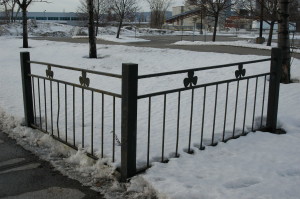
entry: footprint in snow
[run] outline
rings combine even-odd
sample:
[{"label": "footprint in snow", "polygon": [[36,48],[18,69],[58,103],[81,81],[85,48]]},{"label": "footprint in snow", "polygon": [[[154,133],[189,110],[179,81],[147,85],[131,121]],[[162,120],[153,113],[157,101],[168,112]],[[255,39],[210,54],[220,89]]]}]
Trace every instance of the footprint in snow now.
[{"label": "footprint in snow", "polygon": [[228,182],[224,184],[224,187],[230,189],[237,189],[244,188],[257,184],[261,182],[261,180],[257,178],[242,178],[238,179]]}]

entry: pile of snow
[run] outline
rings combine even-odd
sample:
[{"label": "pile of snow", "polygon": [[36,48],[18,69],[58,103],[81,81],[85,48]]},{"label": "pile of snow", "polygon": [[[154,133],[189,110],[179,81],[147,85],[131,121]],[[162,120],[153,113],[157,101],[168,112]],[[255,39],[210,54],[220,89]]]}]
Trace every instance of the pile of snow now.
[{"label": "pile of snow", "polygon": [[[28,33],[30,37],[70,37],[74,35],[87,35],[87,30],[86,28],[67,25],[57,23],[49,22],[37,22],[34,20],[28,20]],[[14,22],[16,23],[5,24],[0,26],[0,36],[22,36],[22,23],[18,22]]]},{"label": "pile of snow", "polygon": [[[209,147],[204,151],[198,151],[196,143],[199,143],[199,132],[194,132],[192,139],[192,148],[195,152],[192,156],[185,153],[188,140],[188,129],[190,122],[190,92],[182,93],[182,118],[180,126],[182,131],[179,146],[180,158],[171,158],[175,148],[176,134],[176,124],[177,109],[176,96],[168,96],[165,155],[170,160],[168,164],[156,163],[161,154],[162,116],[163,98],[153,98],[150,160],[153,166],[145,173],[133,179],[130,184],[119,185],[114,169],[120,164],[120,147],[116,145],[116,163],[111,163],[111,124],[106,124],[104,134],[107,139],[104,148],[106,157],[96,162],[82,157],[85,152],[89,151],[90,139],[89,129],[90,123],[89,119],[85,122],[86,132],[86,148],[78,151],[65,150],[66,146],[57,146],[50,136],[21,126],[21,122],[23,115],[23,108],[19,57],[16,53],[24,50],[20,48],[22,40],[9,37],[1,37],[0,75],[0,127],[21,142],[26,141],[25,146],[39,146],[32,150],[43,153],[63,172],[90,185],[101,186],[106,178],[110,185],[108,191],[114,190],[112,194],[121,190],[133,191],[136,195],[143,194],[152,194],[152,186],[160,198],[200,198],[287,198],[291,199],[299,196],[300,171],[298,166],[300,162],[297,143],[300,139],[299,112],[300,84],[281,85],[279,113],[278,118],[280,127],[284,128],[289,134],[278,136],[259,132],[216,147]],[[117,74],[121,74],[121,63],[139,63],[139,75],[237,62],[266,58],[266,57],[250,55],[238,55],[211,53],[203,53],[170,49],[141,48],[119,45],[97,45],[100,59],[87,59],[88,51],[88,44],[69,43],[46,41],[29,40],[30,48],[25,50],[31,52],[31,60],[41,61]],[[186,78],[186,74],[146,80],[141,80],[139,87],[140,94],[182,87],[182,80]],[[148,101],[143,99],[139,103],[138,142],[138,166],[143,166],[146,160],[147,140],[147,119]],[[196,73],[202,83],[235,77],[233,72],[238,68],[227,68],[218,70]],[[121,89],[120,80],[102,78],[89,75],[92,87],[108,90],[112,92],[120,93]],[[82,74],[53,68],[55,78],[78,83],[78,77]],[[270,62],[250,65],[247,69],[247,75],[260,73],[268,71]],[[101,144],[100,133],[101,125],[95,122],[94,144],[96,155],[100,152]],[[294,79],[300,79],[300,60],[294,59],[291,73]],[[45,76],[45,66],[32,65],[32,72],[39,75]],[[207,100],[207,118],[213,115],[214,100]],[[201,92],[195,91],[195,107],[202,103]],[[111,120],[111,104],[107,100],[105,116]],[[195,114],[194,130],[199,129],[199,115],[197,110]],[[120,114],[117,115],[117,122],[116,135],[120,138]],[[95,112],[95,121],[101,121],[101,111],[97,108]],[[211,134],[210,127],[206,127],[204,138],[210,139]],[[81,137],[82,126],[78,125],[77,137]],[[90,119],[89,106],[86,104],[86,117]],[[81,113],[79,109],[75,118],[81,120]],[[214,97],[214,90],[208,90],[208,95]],[[76,99],[76,107],[81,107],[81,101]],[[94,106],[101,104],[99,95]],[[217,116],[217,120],[223,121],[223,114]],[[253,97],[253,85],[251,91],[249,87],[249,96]],[[86,95],[86,102],[90,105],[90,97]],[[63,127],[65,121],[62,118],[59,124]],[[220,95],[220,106],[225,107]],[[239,110],[243,109],[245,103],[241,103]],[[217,124],[216,130],[224,123]],[[109,165],[108,169],[103,169],[104,165]],[[81,147],[80,140],[75,144]],[[234,91],[230,91],[230,95],[235,95]],[[63,103],[60,110],[64,110]],[[57,107],[54,101],[55,111]],[[69,132],[73,132],[70,126]],[[60,117],[64,118],[63,112]]]}]

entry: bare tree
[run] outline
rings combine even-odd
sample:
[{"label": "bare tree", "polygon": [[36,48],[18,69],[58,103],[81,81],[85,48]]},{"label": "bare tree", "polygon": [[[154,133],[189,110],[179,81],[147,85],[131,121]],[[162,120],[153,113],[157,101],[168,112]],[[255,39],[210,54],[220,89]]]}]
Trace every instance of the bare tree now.
[{"label": "bare tree", "polygon": [[267,44],[267,46],[271,46],[272,39],[273,35],[274,26],[277,21],[278,23],[278,0],[259,0],[258,2],[264,9],[263,16],[263,20],[267,23],[268,23],[270,27],[268,39]]},{"label": "bare tree", "polygon": [[19,6],[22,11],[22,17],[23,33],[23,48],[28,48],[28,37],[27,20],[27,9],[30,4],[34,2],[42,2],[49,3],[48,1],[40,0],[17,0],[16,2]]},{"label": "bare tree", "polygon": [[198,13],[195,18],[200,18],[200,34],[203,34],[203,21],[207,15],[206,14],[206,10],[205,5],[206,5],[205,1],[192,0],[188,0],[185,2],[185,6],[187,6],[189,10],[194,11],[199,11],[196,13]]},{"label": "bare tree", "polygon": [[114,13],[116,16],[119,22],[119,24],[116,38],[119,38],[121,29],[124,19],[132,17],[132,16],[137,10],[138,9],[137,2],[136,0],[111,0],[110,8]]},{"label": "bare tree", "polygon": [[164,23],[165,18],[165,14],[167,10],[170,6],[173,0],[146,0],[148,3],[150,7],[151,13],[150,27],[153,28],[161,28]]},{"label": "bare tree", "polygon": [[214,26],[212,42],[216,41],[216,35],[219,19],[221,15],[225,15],[226,10],[230,9],[232,5],[234,5],[231,0],[192,0],[194,6],[196,6],[200,9],[204,9],[207,16],[212,17],[214,21]]},{"label": "bare tree", "polygon": [[[96,37],[98,34],[99,30],[100,22],[104,22],[106,18],[106,13],[107,15],[109,3],[107,3],[107,0],[93,0],[94,10],[94,16],[96,23],[95,22],[96,30]],[[88,5],[86,0],[80,0],[80,4],[78,7],[77,12],[81,14],[79,15],[83,15],[82,18],[88,18]]]}]

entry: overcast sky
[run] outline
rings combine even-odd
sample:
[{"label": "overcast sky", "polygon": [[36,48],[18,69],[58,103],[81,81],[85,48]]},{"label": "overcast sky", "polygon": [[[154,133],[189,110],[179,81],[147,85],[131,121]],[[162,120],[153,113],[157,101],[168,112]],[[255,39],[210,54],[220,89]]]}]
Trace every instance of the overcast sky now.
[{"label": "overcast sky", "polygon": [[[79,4],[79,0],[47,0],[53,3],[33,3],[28,9],[29,12],[44,12],[46,9],[46,12],[76,12]],[[146,0],[137,0],[141,9],[140,11],[149,11],[149,7],[145,1]],[[171,7],[183,5],[184,0],[173,0],[173,3]],[[171,9],[172,8],[168,9],[171,10]]]}]

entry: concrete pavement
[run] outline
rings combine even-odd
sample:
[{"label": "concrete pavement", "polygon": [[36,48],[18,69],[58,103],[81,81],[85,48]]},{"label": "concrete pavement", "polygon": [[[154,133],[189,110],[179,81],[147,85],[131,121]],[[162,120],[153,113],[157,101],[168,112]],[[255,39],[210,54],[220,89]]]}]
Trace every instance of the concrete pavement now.
[{"label": "concrete pavement", "polygon": [[41,160],[30,152],[17,145],[15,141],[7,137],[7,135],[0,131],[0,198],[7,199],[61,199],[92,199],[96,198],[100,199],[105,198],[97,192],[93,191],[88,187],[83,187],[79,182],[68,178],[57,171],[56,172],[49,163]]}]

